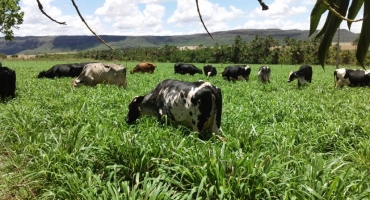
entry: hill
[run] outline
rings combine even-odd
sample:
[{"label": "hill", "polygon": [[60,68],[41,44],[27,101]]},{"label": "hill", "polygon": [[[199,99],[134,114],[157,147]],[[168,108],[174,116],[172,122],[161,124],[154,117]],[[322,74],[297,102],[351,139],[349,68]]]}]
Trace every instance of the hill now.
[{"label": "hill", "polygon": [[[214,40],[209,37],[207,33],[187,35],[165,36],[123,36],[101,35],[100,37],[110,45],[117,49],[140,47],[161,47],[165,45],[178,46],[197,46],[201,45],[206,46],[212,46],[216,44],[223,45],[231,45],[238,34],[246,41],[251,41],[257,35],[262,37],[271,36],[278,40],[282,40],[287,37],[299,40],[308,40],[308,30],[291,30],[269,29],[241,29],[239,30],[233,30],[216,32],[212,33]],[[103,44],[94,35],[88,36],[35,36],[15,37],[13,41],[5,41],[4,38],[0,38],[0,52],[10,55],[17,54],[32,54],[47,53],[70,52],[89,50],[94,50],[107,49],[107,47]],[[350,43],[359,35],[343,29],[340,32],[340,42],[345,42]]]}]

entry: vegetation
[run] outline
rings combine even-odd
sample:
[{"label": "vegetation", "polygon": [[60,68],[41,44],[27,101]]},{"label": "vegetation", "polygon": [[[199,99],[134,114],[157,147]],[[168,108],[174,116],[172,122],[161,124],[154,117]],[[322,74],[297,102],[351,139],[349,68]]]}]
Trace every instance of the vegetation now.
[{"label": "vegetation", "polygon": [[[160,62],[210,63],[230,63],[267,64],[301,64],[305,63],[316,64],[320,64],[317,57],[320,40],[315,39],[305,40],[297,40],[293,38],[286,38],[281,42],[273,38],[272,36],[262,37],[255,35],[254,39],[249,42],[242,39],[242,36],[236,36],[232,45],[220,45],[216,43],[213,47],[207,47],[200,45],[194,49],[184,48],[186,49],[180,49],[174,46],[166,45],[160,48],[154,47],[145,47],[130,49],[125,49],[117,51],[105,50],[84,51],[76,53],[75,58],[103,60],[117,60],[140,61],[150,60]],[[340,53],[340,64],[345,65],[358,65],[355,56],[355,51],[345,50]],[[325,63],[331,65],[336,64],[336,55],[337,45],[333,45],[329,50]],[[370,64],[370,56],[367,56],[365,63]]]},{"label": "vegetation", "polygon": [[329,11],[326,17],[326,20],[324,25],[321,29],[316,35],[316,39],[322,37],[318,51],[318,58],[322,67],[324,67],[326,58],[333,39],[336,32],[343,20],[347,21],[348,28],[350,31],[351,26],[359,12],[362,6],[363,8],[363,19],[359,19],[362,21],[362,26],[360,34],[356,51],[356,58],[360,65],[365,69],[365,59],[369,48],[370,42],[370,18],[366,16],[370,15],[370,2],[362,0],[318,0],[313,8],[311,13],[310,28],[310,35],[313,35],[316,31],[320,20],[322,16],[325,11]]},{"label": "vegetation", "polygon": [[[309,30],[291,30],[269,29],[260,30],[254,29],[242,29],[240,30],[232,30],[212,33],[215,39],[214,41],[206,34],[179,35],[175,36],[122,36],[102,35],[101,38],[116,49],[125,49],[143,47],[153,47],[160,48],[166,45],[179,47],[184,46],[197,46],[202,45],[206,47],[213,47],[216,43],[220,45],[231,45],[234,41],[236,36],[240,36],[244,41],[248,42],[252,41],[255,37],[257,35],[264,38],[270,36],[281,42],[286,38],[291,38],[297,40],[308,40]],[[17,54],[22,54],[33,55],[47,53],[74,52],[92,50],[107,50],[106,46],[93,36],[26,36],[24,37],[15,37],[13,41],[5,41],[0,39],[0,48],[2,52],[8,55]],[[348,31],[343,28],[340,32],[340,42],[353,42],[359,35]]]},{"label": "vegetation", "polygon": [[24,11],[20,11],[19,0],[0,0],[0,33],[4,34],[4,39],[8,41],[13,40],[14,36],[14,34],[12,28],[18,28],[18,25],[22,24],[23,22]]},{"label": "vegetation", "polygon": [[[257,81],[257,70],[261,65],[251,65],[252,73],[249,82],[228,82],[219,76],[207,79],[204,75],[185,76],[173,74],[173,63],[157,63],[158,69],[152,74],[127,74],[128,90],[111,85],[99,85],[94,88],[88,87],[72,88],[70,78],[51,79],[36,79],[38,73],[62,61],[3,61],[4,65],[16,70],[17,76],[16,99],[0,105],[0,199],[195,199],[370,199],[370,158],[368,153],[370,149],[368,114],[370,106],[362,100],[368,98],[368,88],[352,88],[334,89],[333,74],[334,66],[327,66],[325,72],[318,66],[313,66],[313,81],[311,85],[298,89],[296,83],[286,83],[289,71],[298,69],[300,65],[270,65],[272,70],[271,83],[263,85]],[[221,88],[223,95],[222,135],[227,141],[223,142],[214,137],[207,141],[200,140],[195,132],[184,136],[187,128],[159,125],[153,117],[142,118],[132,127],[124,123],[128,104],[134,96],[147,93],[160,81],[169,78],[190,81],[207,80]],[[124,64],[131,70],[138,62],[111,61]],[[217,70],[221,71],[227,64],[216,64]]]}]

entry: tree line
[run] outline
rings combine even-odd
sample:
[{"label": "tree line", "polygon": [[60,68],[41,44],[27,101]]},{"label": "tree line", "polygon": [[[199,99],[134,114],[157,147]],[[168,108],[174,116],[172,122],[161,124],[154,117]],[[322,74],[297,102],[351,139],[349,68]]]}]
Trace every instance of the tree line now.
[{"label": "tree line", "polygon": [[[216,43],[210,47],[200,45],[193,49],[185,48],[179,48],[175,46],[166,45],[162,47],[142,47],[127,49],[113,50],[104,50],[82,51],[76,54],[77,58],[82,58],[100,60],[144,61],[163,62],[206,63],[227,63],[262,64],[311,64],[316,65],[320,64],[318,57],[318,48],[320,43],[320,39],[297,40],[288,37],[281,41],[274,39],[272,36],[262,37],[256,34],[253,40],[249,42],[245,41],[239,35],[234,38],[233,44],[229,45],[220,45]],[[340,50],[339,59],[339,64],[346,65],[358,65],[356,59],[354,50]],[[336,64],[337,60],[336,58],[337,48],[341,48],[337,44],[330,46],[328,55],[326,59],[326,63],[331,65]],[[370,59],[368,57],[365,63],[370,63]]]}]

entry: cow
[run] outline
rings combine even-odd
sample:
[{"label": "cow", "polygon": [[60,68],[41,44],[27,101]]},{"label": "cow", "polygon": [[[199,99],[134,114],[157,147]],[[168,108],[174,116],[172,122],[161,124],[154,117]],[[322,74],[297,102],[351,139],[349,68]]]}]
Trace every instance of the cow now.
[{"label": "cow", "polygon": [[10,97],[11,98],[15,98],[16,80],[16,75],[15,71],[7,67],[3,67],[1,63],[0,64],[0,100],[3,101]]},{"label": "cow", "polygon": [[174,69],[175,73],[173,74],[177,74],[178,73],[182,75],[188,74],[193,75],[196,73],[202,74],[202,70],[198,68],[192,64],[178,63],[177,62],[174,66]]},{"label": "cow", "polygon": [[156,67],[157,66],[153,63],[147,62],[143,62],[138,64],[129,72],[132,74],[138,72],[144,73],[147,72],[152,74],[154,71]]},{"label": "cow", "polygon": [[262,66],[259,68],[258,75],[258,79],[263,83],[271,82],[270,81],[270,77],[271,69],[267,66]]},{"label": "cow", "polygon": [[154,89],[144,96],[135,96],[128,106],[128,113],[126,117],[126,123],[131,124],[135,122],[139,118],[146,115],[151,116],[155,116],[161,123],[164,115],[174,124],[179,124],[189,128],[193,131],[198,132],[202,134],[211,132],[220,135],[220,131],[222,108],[222,96],[221,89],[211,84],[211,83],[200,80],[195,82],[185,82],[171,79],[167,79],[160,82]]},{"label": "cow", "polygon": [[223,72],[221,72],[221,76],[229,81],[231,80],[234,82],[239,79],[244,79],[247,83],[249,80],[249,76],[251,72],[251,68],[247,65],[238,65],[234,66],[226,66]]},{"label": "cow", "polygon": [[63,64],[59,64],[55,65],[51,68],[50,69],[45,71],[41,71],[38,76],[38,78],[53,78],[58,77],[56,78],[67,77],[77,77],[81,72],[86,64],[93,63],[91,62],[86,62],[82,63],[77,63]]},{"label": "cow", "polygon": [[212,65],[205,65],[203,68],[204,73],[207,77],[211,77],[216,75],[217,73],[217,72],[216,68]]},{"label": "cow", "polygon": [[302,65],[299,69],[298,71],[291,71],[289,74],[289,76],[287,82],[289,83],[296,79],[298,79],[298,87],[305,85],[308,83],[311,83],[312,79],[312,67],[308,65]]},{"label": "cow", "polygon": [[340,69],[336,69],[334,72],[334,79],[336,79],[336,88],[341,88],[346,85],[350,87],[363,86],[370,86],[370,71],[368,70],[354,69],[348,69],[342,68]]},{"label": "cow", "polygon": [[91,86],[95,86],[98,84],[112,84],[120,86],[127,87],[126,74],[126,68],[121,65],[115,64],[92,63],[85,65],[85,66],[80,74],[77,78],[73,80],[73,86],[77,87],[83,84],[84,85]]}]

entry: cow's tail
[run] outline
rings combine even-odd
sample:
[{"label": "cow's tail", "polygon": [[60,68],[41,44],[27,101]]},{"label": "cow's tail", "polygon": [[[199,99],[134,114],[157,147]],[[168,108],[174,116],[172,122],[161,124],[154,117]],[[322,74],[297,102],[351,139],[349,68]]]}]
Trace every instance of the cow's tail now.
[{"label": "cow's tail", "polygon": [[336,85],[337,79],[336,81],[337,74],[337,70],[335,70],[334,73],[334,87],[335,89]]}]

